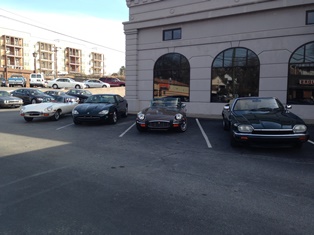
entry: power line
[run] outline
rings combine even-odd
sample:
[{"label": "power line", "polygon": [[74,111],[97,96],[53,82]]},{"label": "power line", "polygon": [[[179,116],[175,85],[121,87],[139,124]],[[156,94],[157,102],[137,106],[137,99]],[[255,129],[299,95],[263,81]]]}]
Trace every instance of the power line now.
[{"label": "power line", "polygon": [[[97,46],[101,47],[114,51],[121,53],[125,53],[126,52],[122,51],[109,47],[92,42],[82,39],[75,37],[62,33],[46,28],[33,24],[29,23],[19,20],[3,15],[0,15],[1,17],[9,19],[20,23],[28,25],[34,27],[44,30],[63,36],[70,38],[87,43]],[[1,8],[0,9],[0,10],[11,13],[11,14],[22,17],[23,18],[33,21],[34,20],[25,17],[8,11]]]}]

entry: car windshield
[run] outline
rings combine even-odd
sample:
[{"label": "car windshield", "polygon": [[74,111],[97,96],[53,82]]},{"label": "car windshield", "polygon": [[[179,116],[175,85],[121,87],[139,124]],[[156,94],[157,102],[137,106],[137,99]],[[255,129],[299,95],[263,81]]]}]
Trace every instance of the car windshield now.
[{"label": "car windshield", "polygon": [[10,96],[10,94],[6,91],[0,91],[0,97]]},{"label": "car windshield", "polygon": [[115,103],[115,99],[114,96],[110,95],[93,95],[86,99],[85,103]]},{"label": "car windshield", "polygon": [[276,99],[272,98],[262,99],[257,98],[254,98],[250,99],[243,99],[237,100],[234,106],[234,111],[271,111],[276,109],[280,109],[282,108],[278,103]]},{"label": "car windshield", "polygon": [[158,107],[156,108],[161,107],[170,109],[177,108],[181,105],[180,104],[179,98],[161,98],[159,99],[155,99],[151,101],[151,107]]},{"label": "car windshield", "polygon": [[30,94],[33,95],[44,95],[44,92],[43,92],[39,90],[34,90],[30,91]]}]

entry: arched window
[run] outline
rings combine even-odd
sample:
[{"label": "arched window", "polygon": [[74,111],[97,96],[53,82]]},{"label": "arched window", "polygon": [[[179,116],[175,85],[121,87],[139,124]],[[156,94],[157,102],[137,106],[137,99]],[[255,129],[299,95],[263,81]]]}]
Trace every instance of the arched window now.
[{"label": "arched window", "polygon": [[314,42],[310,42],[298,48],[292,55],[289,61],[288,84],[287,103],[294,104],[302,104],[313,105],[314,101],[313,96],[314,98]]},{"label": "arched window", "polygon": [[212,67],[211,92],[211,102],[227,102],[231,99],[238,97],[253,96],[258,96],[259,86],[259,81],[260,65],[259,60],[257,56],[254,52],[250,50],[245,48],[238,47],[228,49],[222,52],[214,59]]},{"label": "arched window", "polygon": [[174,97],[178,97],[182,99],[182,101],[187,102],[189,101],[190,85],[190,65],[188,60],[182,55],[178,53],[169,53],[160,57],[156,62],[154,68],[154,95],[153,93],[154,98],[161,97],[167,97],[171,96]]}]

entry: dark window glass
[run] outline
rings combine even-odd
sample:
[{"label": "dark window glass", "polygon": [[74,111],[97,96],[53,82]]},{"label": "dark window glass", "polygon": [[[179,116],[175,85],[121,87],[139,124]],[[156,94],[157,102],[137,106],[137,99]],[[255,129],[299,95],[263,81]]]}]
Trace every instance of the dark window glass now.
[{"label": "dark window glass", "polygon": [[307,26],[309,24],[314,24],[314,10],[312,11],[307,11],[306,14],[306,22]]},{"label": "dark window glass", "polygon": [[184,102],[189,102],[190,84],[190,65],[188,60],[183,55],[176,53],[169,53],[160,57],[156,62],[154,68],[154,91],[153,98],[164,97],[176,97],[180,98]]},{"label": "dark window glass", "polygon": [[288,80],[288,84],[287,103],[294,104],[314,105],[314,98],[313,100],[314,95],[314,42],[309,43],[304,45],[297,49],[292,55],[289,62]]},{"label": "dark window glass", "polygon": [[171,29],[169,30],[164,30],[163,33],[163,40],[165,41],[170,40],[174,40],[181,39],[181,29]]},{"label": "dark window glass", "polygon": [[254,96],[258,96],[259,84],[259,77],[260,65],[259,60],[256,54],[250,50],[243,48],[231,48],[222,52],[214,59],[212,67],[211,95],[211,102],[227,102],[232,99],[237,97]]}]

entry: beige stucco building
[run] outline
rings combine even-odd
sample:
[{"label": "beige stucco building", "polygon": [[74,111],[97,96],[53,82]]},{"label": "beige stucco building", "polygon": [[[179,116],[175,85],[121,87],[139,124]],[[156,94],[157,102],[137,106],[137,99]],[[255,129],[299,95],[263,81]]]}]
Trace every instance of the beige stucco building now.
[{"label": "beige stucco building", "polygon": [[179,96],[185,98],[189,115],[215,117],[220,116],[224,104],[234,97],[252,95],[277,97],[284,103],[293,103],[293,111],[305,119],[314,119],[314,0],[158,0],[126,0],[129,10],[129,21],[123,23],[126,36],[126,96],[129,102],[129,111],[135,113],[147,106],[153,97],[168,96]]}]

